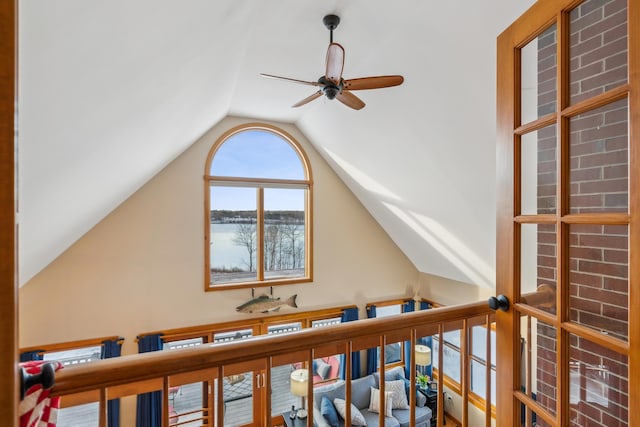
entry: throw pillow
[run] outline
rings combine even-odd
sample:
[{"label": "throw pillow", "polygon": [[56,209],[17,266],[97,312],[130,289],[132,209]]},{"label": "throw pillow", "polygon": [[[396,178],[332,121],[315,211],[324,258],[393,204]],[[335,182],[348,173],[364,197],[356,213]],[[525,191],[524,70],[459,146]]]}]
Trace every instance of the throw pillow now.
[{"label": "throw pillow", "polygon": [[[424,407],[426,404],[426,396],[419,391],[417,387],[416,388],[416,406],[420,407]],[[410,390],[410,382],[408,379],[404,379],[405,385],[405,391],[407,396],[409,396]]]},{"label": "throw pillow", "polygon": [[325,396],[323,396],[321,402],[321,413],[322,415],[330,425],[332,427],[337,427],[339,424],[338,415],[336,410],[332,402]]},{"label": "throw pillow", "polygon": [[[380,413],[380,390],[375,388],[371,387],[370,403],[369,408],[369,412]],[[393,397],[391,392],[385,392],[385,417],[392,417],[392,403]]]},{"label": "throw pillow", "polygon": [[[366,426],[366,420],[362,414],[355,405],[351,404],[351,424],[354,425]],[[343,419],[345,419],[346,413],[346,403],[344,399],[335,398],[333,402],[335,407],[337,411]]]},{"label": "throw pillow", "polygon": [[317,373],[323,380],[328,378],[330,372],[331,366],[322,360],[321,359],[317,359],[313,362],[316,367],[316,371]]},{"label": "throw pillow", "polygon": [[385,381],[385,391],[391,391],[393,398],[393,409],[410,409],[410,408],[405,390],[405,384],[404,380],[396,380],[394,381]]}]

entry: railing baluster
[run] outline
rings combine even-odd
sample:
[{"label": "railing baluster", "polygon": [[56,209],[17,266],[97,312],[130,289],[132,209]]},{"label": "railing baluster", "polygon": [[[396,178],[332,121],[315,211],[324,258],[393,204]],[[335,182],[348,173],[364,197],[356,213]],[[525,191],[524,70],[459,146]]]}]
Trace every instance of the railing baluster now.
[{"label": "railing baluster", "polygon": [[485,427],[491,427],[491,397],[492,393],[491,382],[491,362],[492,358],[491,343],[491,326],[490,315],[486,315],[485,318],[486,330],[485,345],[486,351],[485,358],[485,381],[486,385],[485,396]]},{"label": "railing baluster", "polygon": [[443,382],[444,374],[444,339],[443,335],[444,323],[440,322],[438,325],[438,338],[439,343],[438,352],[438,388],[437,411],[437,423],[438,427],[442,427],[444,423],[444,401],[445,403],[444,394],[444,380]]},{"label": "railing baluster", "polygon": [[462,332],[463,330],[463,339],[461,343],[461,349],[460,349],[462,361],[461,383],[462,401],[462,427],[466,427],[469,425],[468,418],[468,411],[469,399],[468,393],[469,389],[468,386],[470,382],[469,379],[469,367],[472,359],[469,356],[469,325],[467,319],[463,319]]},{"label": "railing baluster", "polygon": [[216,425],[221,427],[224,426],[224,407],[223,384],[223,366],[218,366],[217,373],[216,390],[217,388],[216,397],[217,395],[216,409],[216,413],[217,421]]},{"label": "railing baluster", "polygon": [[108,408],[107,405],[107,391],[104,387],[100,389],[99,413],[99,427],[107,427]]}]

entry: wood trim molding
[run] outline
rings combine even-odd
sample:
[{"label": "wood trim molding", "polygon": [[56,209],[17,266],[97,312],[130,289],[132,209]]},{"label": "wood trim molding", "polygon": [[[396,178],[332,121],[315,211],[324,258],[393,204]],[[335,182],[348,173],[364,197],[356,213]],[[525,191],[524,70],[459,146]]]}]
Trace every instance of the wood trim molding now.
[{"label": "wood trim molding", "polygon": [[24,348],[20,348],[19,353],[34,351],[41,351],[45,353],[68,350],[101,345],[103,341],[108,341],[116,340],[123,342],[125,338],[118,336],[109,336],[107,337],[93,338],[89,339],[47,344],[28,347]]},{"label": "wood trim molding", "polygon": [[16,177],[15,114],[17,67],[16,55],[17,37],[17,2],[14,0],[0,1],[0,235],[2,239],[0,243],[0,311],[2,319],[0,323],[0,394],[0,419],[9,426],[17,426],[19,394],[18,379],[18,292],[16,261]]},{"label": "wood trim molding", "polygon": [[258,326],[275,324],[289,322],[307,320],[311,321],[336,316],[341,316],[344,309],[351,308],[358,308],[354,305],[311,311],[290,313],[284,314],[249,318],[233,321],[187,327],[142,333],[138,335],[138,338],[150,335],[160,334],[165,338],[177,338],[184,339],[201,335],[206,335],[215,332],[222,332],[242,328],[248,329]]}]

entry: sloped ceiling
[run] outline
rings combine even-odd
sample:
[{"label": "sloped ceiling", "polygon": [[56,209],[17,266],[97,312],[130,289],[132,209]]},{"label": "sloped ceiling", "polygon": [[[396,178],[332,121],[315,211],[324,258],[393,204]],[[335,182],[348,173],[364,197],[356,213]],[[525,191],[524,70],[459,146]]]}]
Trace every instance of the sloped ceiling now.
[{"label": "sloped ceiling", "polygon": [[[226,115],[295,123],[420,271],[483,286],[494,285],[495,243],[495,48],[497,35],[530,6],[535,0],[404,0],[395,2],[376,0],[116,0],[105,2],[90,0],[61,0],[43,2],[19,1],[19,257],[20,283],[24,284]],[[357,93],[368,104],[362,111],[353,111],[335,101],[321,99],[295,110],[289,106],[313,92],[311,87],[261,78],[261,71],[311,81],[322,75],[329,35],[321,20],[328,13],[338,14],[342,20],[333,37],[346,48],[345,78],[401,73],[406,79],[401,87]]]}]

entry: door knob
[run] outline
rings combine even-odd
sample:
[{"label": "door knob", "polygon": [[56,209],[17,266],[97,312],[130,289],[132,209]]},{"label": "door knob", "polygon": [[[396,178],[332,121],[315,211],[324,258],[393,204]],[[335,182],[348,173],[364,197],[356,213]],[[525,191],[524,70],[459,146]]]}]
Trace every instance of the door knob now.
[{"label": "door knob", "polygon": [[489,307],[493,310],[498,310],[505,311],[505,312],[509,310],[510,305],[509,301],[507,297],[501,294],[496,297],[491,297],[488,299],[488,303]]}]

